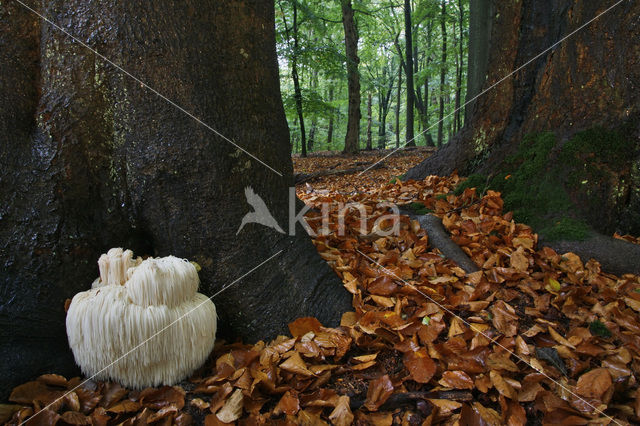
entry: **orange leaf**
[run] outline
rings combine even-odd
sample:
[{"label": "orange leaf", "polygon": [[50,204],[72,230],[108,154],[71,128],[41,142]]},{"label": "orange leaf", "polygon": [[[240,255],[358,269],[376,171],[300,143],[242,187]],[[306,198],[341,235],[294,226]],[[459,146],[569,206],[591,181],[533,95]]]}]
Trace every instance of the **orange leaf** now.
[{"label": "orange leaf", "polygon": [[463,371],[448,371],[444,372],[442,378],[439,382],[440,385],[456,389],[473,389],[474,385],[473,381],[468,374]]},{"label": "orange leaf", "polygon": [[412,379],[419,383],[428,383],[436,372],[436,366],[433,360],[429,356],[427,352],[424,348],[421,348],[414,352],[409,352],[404,355],[403,360],[404,364],[409,372]]},{"label": "orange leaf", "polygon": [[306,334],[310,331],[317,333],[323,325],[314,317],[302,317],[304,318],[299,318],[289,324],[288,326],[292,336],[295,337],[300,337]]},{"label": "orange leaf", "polygon": [[612,385],[612,380],[609,371],[605,368],[597,368],[580,376],[577,383],[576,389],[576,393],[582,396],[600,399],[609,389]]},{"label": "orange leaf", "polygon": [[297,352],[293,352],[293,355],[289,357],[286,361],[280,364],[280,368],[287,371],[297,374],[306,375],[304,376],[309,376],[314,375],[308,369],[305,363]]},{"label": "orange leaf", "polygon": [[299,400],[297,396],[293,395],[291,391],[287,391],[280,400],[274,410],[274,414],[279,415],[283,413],[287,415],[295,415],[300,409],[300,405]]}]

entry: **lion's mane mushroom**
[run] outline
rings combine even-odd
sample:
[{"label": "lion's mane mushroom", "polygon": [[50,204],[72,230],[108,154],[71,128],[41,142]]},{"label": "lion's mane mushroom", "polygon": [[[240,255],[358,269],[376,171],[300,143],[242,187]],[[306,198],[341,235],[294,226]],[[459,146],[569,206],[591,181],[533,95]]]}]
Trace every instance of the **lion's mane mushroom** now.
[{"label": "lion's mane mushroom", "polygon": [[92,289],[75,295],[67,311],[66,326],[69,343],[76,361],[85,375],[103,380],[112,379],[128,387],[139,388],[164,384],[173,384],[185,378],[202,365],[213,348],[217,321],[215,306],[209,298],[197,292],[199,280],[195,266],[188,261],[171,256],[161,258],[133,259],[132,251],[113,248],[99,258],[100,277],[93,282]]}]

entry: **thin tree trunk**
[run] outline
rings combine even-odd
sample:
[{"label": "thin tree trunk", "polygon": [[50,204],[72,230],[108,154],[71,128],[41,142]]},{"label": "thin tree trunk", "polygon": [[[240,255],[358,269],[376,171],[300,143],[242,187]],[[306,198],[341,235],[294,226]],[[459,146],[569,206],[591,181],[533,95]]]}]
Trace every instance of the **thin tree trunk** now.
[{"label": "thin tree trunk", "polygon": [[437,146],[442,146],[444,137],[444,122],[444,104],[445,106],[444,98],[445,94],[444,92],[446,72],[447,46],[446,21],[446,0],[441,0],[441,28],[443,40],[442,47],[440,83],[440,94],[439,117],[438,131],[437,142]]},{"label": "thin tree trunk", "polygon": [[413,64],[412,30],[411,13],[411,0],[404,0],[404,7],[405,35],[405,53],[406,57],[405,66],[405,70],[407,83],[406,106],[406,115],[405,146],[415,146],[414,133],[414,97]]},{"label": "thin tree trunk", "polygon": [[306,158],[307,154],[306,134],[304,122],[302,101],[302,97],[298,72],[297,61],[299,48],[298,33],[297,10],[296,2],[293,2],[293,9],[292,36],[294,43],[292,49],[289,40],[291,37],[289,28],[286,19],[286,15],[281,3],[280,4],[287,39],[287,43],[292,51],[291,65],[292,69],[292,77],[294,85],[294,98],[296,106],[296,110],[300,124],[301,146],[301,156]]},{"label": "thin tree trunk", "polygon": [[296,108],[300,123],[301,145],[301,157],[307,157],[307,151],[306,134],[303,113],[302,96],[298,73],[297,61],[299,46],[298,36],[297,9],[296,3],[293,1],[293,38],[294,42],[292,62],[292,76],[294,84],[294,93]]},{"label": "thin tree trunk", "polygon": [[395,128],[396,143],[395,145],[398,149],[400,145],[400,130],[399,126],[400,122],[400,114],[401,100],[402,84],[403,68],[401,62],[398,67],[398,79],[397,94],[395,114]]},{"label": "thin tree trunk", "polygon": [[[328,129],[327,136],[327,148],[329,151],[332,143],[334,128],[334,120],[335,110],[332,108],[329,119]],[[329,101],[332,102],[334,101],[334,87],[332,84],[329,88]]]},{"label": "thin tree trunk", "polygon": [[357,49],[358,41],[358,33],[354,18],[354,11],[352,7],[351,0],[341,0],[342,12],[342,18],[345,35],[346,58],[347,66],[348,92],[348,115],[347,132],[345,138],[345,143],[344,152],[351,154],[357,153],[359,149],[359,139],[361,112],[360,109],[360,81],[358,68],[359,60]]},{"label": "thin tree trunk", "polygon": [[366,149],[368,150],[372,150],[372,95],[370,91],[368,95],[367,108],[367,128]]},{"label": "thin tree trunk", "polygon": [[378,148],[383,150],[386,146],[386,136],[387,130],[386,128],[387,118],[389,110],[391,97],[395,80],[392,65],[389,69],[385,66],[383,70],[383,81],[389,76],[388,87],[381,89],[381,95],[379,101],[380,105],[379,112],[380,116],[378,134],[379,138],[378,141]]},{"label": "thin tree trunk", "polygon": [[[311,153],[314,149],[315,139],[317,130],[318,118],[317,114],[313,114],[311,125],[311,128],[309,132],[309,137],[307,142],[308,150]],[[318,83],[318,69],[314,67],[310,83],[310,87],[315,91],[317,91]]]}]

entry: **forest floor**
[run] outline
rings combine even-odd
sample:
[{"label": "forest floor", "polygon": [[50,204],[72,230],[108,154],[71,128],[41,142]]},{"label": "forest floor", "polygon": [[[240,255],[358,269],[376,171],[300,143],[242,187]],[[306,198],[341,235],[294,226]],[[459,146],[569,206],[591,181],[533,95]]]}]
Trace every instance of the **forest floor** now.
[{"label": "forest floor", "polygon": [[[210,362],[189,381],[176,386],[132,392],[112,383],[85,383],[34,418],[34,424],[144,424],[231,424],[382,425],[445,424],[476,425],[573,424],[638,424],[640,420],[640,277],[629,275],[619,277],[602,273],[597,262],[537,246],[537,236],[528,225],[515,223],[510,212],[503,212],[500,194],[490,191],[483,195],[470,188],[456,196],[453,191],[462,179],[455,175],[403,182],[395,178],[426,156],[421,150],[392,155],[384,167],[358,174],[326,176],[299,184],[297,195],[311,206],[330,203],[330,231],[313,239],[318,251],[340,277],[353,298],[353,311],[345,312],[338,328],[325,327],[313,318],[300,318],[289,325],[290,335],[252,345],[217,343]],[[373,223],[389,213],[381,201],[412,205],[438,216],[453,239],[481,270],[468,274],[430,245],[429,238],[416,221],[402,216],[399,233],[378,237]],[[82,382],[49,374],[15,389],[10,400],[16,404],[4,407],[16,425]],[[323,155],[305,159],[294,158],[295,172],[308,174],[324,169],[346,169],[374,162],[384,154],[373,152],[354,157]],[[366,207],[366,236],[359,233],[363,219],[357,210],[349,210],[344,219],[348,232],[341,236],[337,231],[339,203],[360,202]],[[307,215],[311,228],[320,229],[320,214],[316,209]],[[388,219],[382,219],[379,228],[389,227]]]}]

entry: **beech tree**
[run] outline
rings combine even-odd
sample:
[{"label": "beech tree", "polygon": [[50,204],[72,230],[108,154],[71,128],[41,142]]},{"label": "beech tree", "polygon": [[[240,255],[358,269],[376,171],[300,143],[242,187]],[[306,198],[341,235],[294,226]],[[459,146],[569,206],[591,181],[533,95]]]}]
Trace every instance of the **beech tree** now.
[{"label": "beech tree", "polygon": [[348,83],[348,115],[347,132],[345,138],[345,143],[344,152],[351,154],[358,152],[359,148],[359,139],[361,114],[360,103],[361,98],[360,89],[360,77],[358,67],[359,62],[358,53],[358,32],[354,17],[354,11],[350,0],[341,0],[342,14],[342,18],[345,36],[347,77]]},{"label": "beech tree", "polygon": [[214,301],[219,310],[219,337],[249,341],[273,337],[297,316],[314,316],[327,325],[336,325],[342,313],[350,308],[350,297],[326,262],[320,258],[306,233],[298,226],[294,237],[257,224],[248,224],[237,234],[243,216],[253,209],[245,197],[246,186],[262,198],[277,222],[286,230],[289,223],[289,188],[293,183],[288,130],[280,96],[274,32],[274,2],[240,2],[229,0],[137,3],[111,1],[92,3],[76,0],[42,2],[38,12],[75,37],[77,42],[15,1],[0,3],[0,204],[0,246],[2,261],[0,272],[1,391],[4,396],[15,385],[43,373],[73,374],[74,366],[64,330],[64,300],[89,287],[98,273],[97,258],[111,247],[129,247],[138,255],[175,255],[199,262],[202,293],[213,295],[226,288]]},{"label": "beech tree", "polygon": [[[507,207],[516,211],[516,219],[534,225],[540,223],[543,238],[562,252],[573,251],[587,259],[593,257],[602,262],[606,270],[619,274],[636,271],[640,256],[634,245],[615,241],[597,234],[611,235],[615,232],[640,234],[640,155],[637,86],[640,74],[633,55],[619,55],[620,51],[637,51],[637,31],[634,20],[640,11],[640,4],[631,2],[610,3],[557,0],[544,5],[532,0],[519,2],[483,1],[471,2],[468,96],[471,101],[467,109],[465,126],[452,141],[405,175],[407,179],[421,179],[431,174],[448,175],[455,170],[466,176],[475,174],[479,191],[488,186],[502,191]],[[539,211],[544,204],[552,207],[547,211]]]}]

